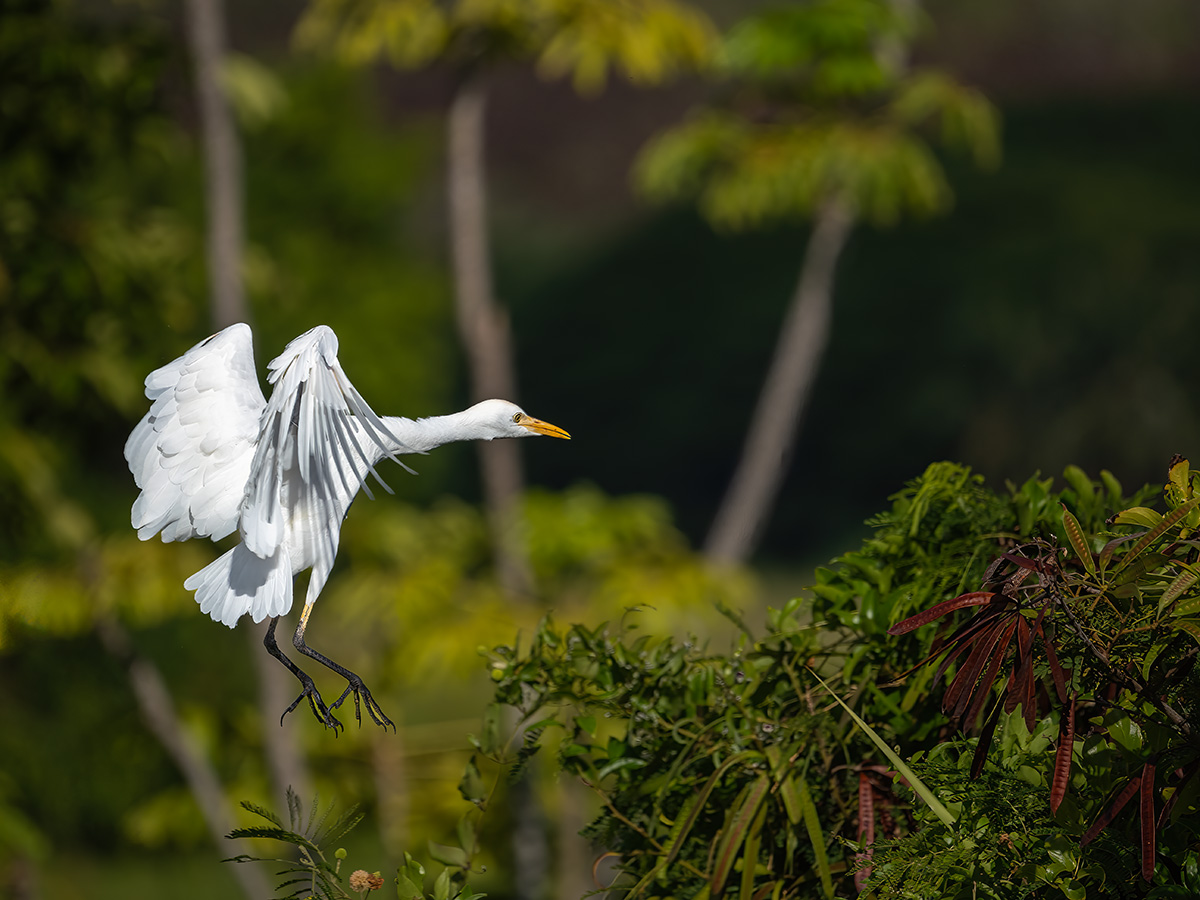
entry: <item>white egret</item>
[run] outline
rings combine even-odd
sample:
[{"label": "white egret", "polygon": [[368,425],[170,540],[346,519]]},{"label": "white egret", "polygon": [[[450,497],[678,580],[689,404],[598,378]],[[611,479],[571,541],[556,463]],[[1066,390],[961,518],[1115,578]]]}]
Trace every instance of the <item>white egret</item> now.
[{"label": "white egret", "polygon": [[[257,379],[249,326],[237,323],[210,337],[145,378],[145,392],[153,405],[127,439],[124,453],[141,493],[132,506],[131,522],[143,541],[160,532],[164,542],[204,537],[217,541],[238,530],[241,542],[185,581],[205,614],[232,628],[245,613],[256,623],[270,617],[263,646],[299,680],[303,689],[281,718],[307,698],[315,717],[328,727],[342,727],[333,712],[353,693],[356,717],[361,723],[360,700],[376,724],[394,727],[359,676],[307,646],[304,636],[311,612],[334,564],[342,521],[360,487],[372,497],[365,480],[369,472],[390,493],[374,466],[386,457],[405,467],[397,455],[426,452],[449,442],[544,435],[569,439],[566,431],[529,416],[508,400],[486,400],[456,414],[414,420],[376,415],[348,379],[337,358],[338,341],[332,329],[319,325],[295,339],[269,364],[270,400],[264,398]],[[336,702],[325,704],[312,679],[276,647],[275,624],[293,605],[293,576],[312,568],[293,644],[298,651],[345,677],[348,685]]]}]

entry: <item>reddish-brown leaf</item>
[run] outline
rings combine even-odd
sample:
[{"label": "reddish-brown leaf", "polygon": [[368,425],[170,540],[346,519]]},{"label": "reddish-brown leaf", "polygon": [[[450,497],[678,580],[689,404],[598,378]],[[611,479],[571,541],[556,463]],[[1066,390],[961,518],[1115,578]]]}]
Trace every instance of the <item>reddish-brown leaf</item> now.
[{"label": "reddish-brown leaf", "polygon": [[1142,875],[1147,882],[1152,880],[1155,867],[1155,851],[1156,827],[1154,805],[1154,786],[1156,765],[1152,762],[1147,762],[1142,771],[1140,793],[1140,812]]},{"label": "reddish-brown leaf", "polygon": [[1031,679],[1032,669],[1032,662],[1030,650],[1031,642],[1030,630],[1027,621],[1022,617],[1018,617],[1017,624],[1017,652],[1012,676],[1009,681],[1004,707],[1006,714],[1014,711],[1017,705],[1025,699],[1028,691],[1028,683]]},{"label": "reddish-brown leaf", "polygon": [[968,607],[986,604],[995,596],[993,592],[971,592],[940,602],[929,608],[896,624],[889,629],[888,634],[895,636],[910,632],[949,613]]},{"label": "reddish-brown leaf", "polygon": [[1039,561],[1020,556],[1010,553],[1001,554],[1001,558],[1013,563],[1021,568],[1036,572],[1041,571],[1042,566]]},{"label": "reddish-brown leaf", "polygon": [[[874,789],[867,772],[859,772],[858,813],[859,818],[858,835],[859,841],[867,847],[859,856],[859,860],[870,860],[873,852],[872,845],[875,839]],[[871,866],[865,866],[855,872],[854,879],[856,888],[860,894],[872,872]]]},{"label": "reddish-brown leaf", "polygon": [[973,648],[945,694],[942,704],[942,710],[957,719],[961,716],[972,696],[974,687],[984,667],[990,659],[1004,627],[1002,622],[997,622],[984,634],[980,635]]},{"label": "reddish-brown leaf", "polygon": [[1101,814],[1080,840],[1080,846],[1085,846],[1093,840],[1120,812],[1127,803],[1139,790],[1143,777],[1139,774],[1131,779],[1108,807]]},{"label": "reddish-brown leaf", "polygon": [[998,642],[996,651],[992,654],[991,660],[975,692],[975,696],[966,715],[960,722],[960,726],[965,730],[970,729],[975,723],[996,679],[1017,625],[1015,617],[1004,626]]},{"label": "reddish-brown leaf", "polygon": [[859,823],[858,836],[859,840],[869,844],[873,843],[875,835],[874,794],[874,789],[867,771],[859,772],[858,807]]},{"label": "reddish-brown leaf", "polygon": [[971,768],[970,777],[974,779],[978,778],[984,766],[992,741],[1002,704],[998,701],[994,706],[979,737]]},{"label": "reddish-brown leaf", "polygon": [[1042,616],[1039,615],[1037,630],[1042,642],[1055,690],[1060,702],[1065,704],[1067,700],[1067,687],[1066,676],[1057,656],[1053,641],[1048,638],[1041,623]]},{"label": "reddish-brown leaf", "polygon": [[1073,743],[1075,731],[1075,706],[1076,696],[1072,694],[1070,704],[1064,709],[1060,723],[1059,743],[1056,752],[1054,771],[1050,796],[1050,806],[1052,813],[1056,813],[1069,788],[1073,751]]},{"label": "reddish-brown leaf", "polygon": [[997,605],[995,609],[984,610],[980,612],[969,622],[960,627],[947,645],[950,649],[935,673],[934,684],[940,680],[952,662],[977,640],[987,633],[995,624],[997,620],[1006,615],[1007,611],[1001,606]]},{"label": "reddish-brown leaf", "polygon": [[1028,672],[1025,679],[1025,694],[1023,700],[1023,706],[1024,718],[1027,730],[1032,733],[1037,717],[1037,703],[1035,699],[1035,693],[1037,682],[1034,676],[1032,656],[1026,662]]}]

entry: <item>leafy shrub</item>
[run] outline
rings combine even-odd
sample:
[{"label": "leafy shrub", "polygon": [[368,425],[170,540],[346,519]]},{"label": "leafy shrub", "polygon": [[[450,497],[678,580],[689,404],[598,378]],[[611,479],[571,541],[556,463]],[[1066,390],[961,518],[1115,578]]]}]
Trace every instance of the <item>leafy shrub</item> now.
[{"label": "leafy shrub", "polygon": [[[960,465],[936,464],[897,495],[861,549],[818,571],[811,598],[797,598],[770,614],[765,635],[746,628],[732,653],[717,653],[693,641],[636,636],[623,624],[561,628],[545,620],[526,649],[499,648],[491,659],[499,703],[517,708],[525,735],[517,753],[505,752],[497,739],[478,743],[479,755],[516,768],[542,745],[555,744],[561,764],[591,787],[603,806],[586,833],[619,858],[619,888],[627,897],[830,897],[869,891],[880,897],[1081,896],[1134,893],[1143,878],[1158,896],[1188,896],[1196,887],[1196,772],[1195,661],[1200,510],[1196,479],[1183,460],[1172,467],[1163,515],[1145,507],[1147,490],[1128,498],[1109,473],[1094,481],[1072,467],[1061,490],[1039,477],[995,493]],[[912,764],[897,771],[874,741],[900,747]],[[833,683],[845,706],[831,702],[824,683]],[[1121,814],[1135,796],[1137,815]]]}]

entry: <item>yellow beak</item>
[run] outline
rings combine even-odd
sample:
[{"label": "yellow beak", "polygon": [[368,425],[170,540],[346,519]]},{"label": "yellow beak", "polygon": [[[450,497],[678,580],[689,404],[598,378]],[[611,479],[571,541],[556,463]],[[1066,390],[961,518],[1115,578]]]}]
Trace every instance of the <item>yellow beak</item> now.
[{"label": "yellow beak", "polygon": [[547,436],[565,439],[570,439],[570,434],[564,430],[547,422],[526,415],[522,415],[517,424],[522,426],[535,433]]}]

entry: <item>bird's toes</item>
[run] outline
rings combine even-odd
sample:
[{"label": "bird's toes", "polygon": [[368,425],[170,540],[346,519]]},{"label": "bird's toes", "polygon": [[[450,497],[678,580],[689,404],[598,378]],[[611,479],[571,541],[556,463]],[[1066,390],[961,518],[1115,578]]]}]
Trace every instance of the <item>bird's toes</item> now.
[{"label": "bird's toes", "polygon": [[281,727],[285,716],[295,710],[302,701],[307,700],[314,717],[327,728],[333,728],[336,737],[340,729],[344,729],[344,725],[334,716],[330,708],[326,706],[315,686],[306,686],[301,693],[282,714],[280,718]]},{"label": "bird's toes", "polygon": [[353,695],[356,719],[361,727],[361,707],[365,706],[371,720],[385,730],[390,727],[396,733],[396,726],[388,716],[384,713],[366,685],[360,681],[356,682],[350,681],[340,697],[330,707],[334,709],[338,708],[349,696]]}]

